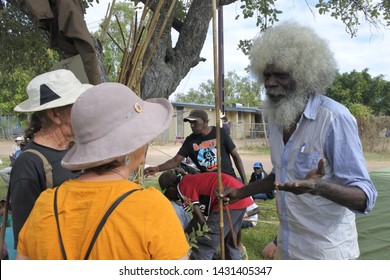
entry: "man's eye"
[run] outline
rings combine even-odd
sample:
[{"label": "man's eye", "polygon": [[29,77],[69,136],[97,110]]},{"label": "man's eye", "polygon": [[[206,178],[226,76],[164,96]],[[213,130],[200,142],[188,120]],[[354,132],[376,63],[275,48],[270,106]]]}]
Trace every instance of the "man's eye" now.
[{"label": "man's eye", "polygon": [[291,76],[287,73],[280,73],[282,74],[278,74],[277,77],[281,79],[287,79]]}]

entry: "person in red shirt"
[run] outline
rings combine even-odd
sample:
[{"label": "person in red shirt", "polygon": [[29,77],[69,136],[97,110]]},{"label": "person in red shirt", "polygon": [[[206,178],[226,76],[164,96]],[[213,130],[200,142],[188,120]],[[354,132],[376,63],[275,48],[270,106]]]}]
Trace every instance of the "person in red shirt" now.
[{"label": "person in red shirt", "polygon": [[[215,192],[218,188],[218,172],[210,172],[195,174],[185,174],[179,169],[173,169],[162,173],[159,179],[159,184],[161,189],[164,193],[169,192],[177,195],[186,211],[193,211],[193,218],[190,224],[190,227],[185,230],[190,233],[193,225],[197,228],[198,223],[202,226],[206,224],[210,230],[203,236],[197,236],[197,248],[193,246],[190,259],[197,260],[211,260],[215,252],[219,249],[220,243],[219,212],[218,201]],[[248,206],[254,203],[251,198],[246,198],[229,205],[229,210],[233,231],[231,230],[227,216],[227,210],[224,206],[224,221],[225,259],[240,260],[240,253],[234,241],[236,238],[236,233],[240,230],[244,215]],[[241,182],[232,176],[222,173],[222,185],[237,189],[243,186]],[[200,204],[202,196],[206,196],[210,197],[209,205],[206,205],[205,209],[201,209]]]}]

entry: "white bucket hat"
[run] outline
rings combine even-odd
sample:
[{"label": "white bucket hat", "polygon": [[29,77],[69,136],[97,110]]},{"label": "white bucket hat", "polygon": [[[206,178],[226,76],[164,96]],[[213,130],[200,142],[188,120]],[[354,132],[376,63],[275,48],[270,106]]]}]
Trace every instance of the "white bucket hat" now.
[{"label": "white bucket hat", "polygon": [[80,94],[84,92],[87,89],[93,87],[93,85],[87,84],[81,84],[81,83],[70,70],[60,69],[54,71],[48,72],[40,75],[31,80],[27,87],[27,93],[29,98],[15,107],[14,110],[18,112],[35,112],[53,108],[55,108],[73,104]]},{"label": "white bucket hat", "polygon": [[158,135],[168,128],[173,114],[173,108],[168,100],[161,98],[155,98],[144,101],[125,85],[118,83],[102,83],[86,91],[77,99],[72,108],[71,114],[72,126],[75,136],[75,144],[64,157],[61,162],[63,167],[70,170],[81,170],[99,166],[112,161],[117,158],[128,154],[132,152],[156,138]]}]

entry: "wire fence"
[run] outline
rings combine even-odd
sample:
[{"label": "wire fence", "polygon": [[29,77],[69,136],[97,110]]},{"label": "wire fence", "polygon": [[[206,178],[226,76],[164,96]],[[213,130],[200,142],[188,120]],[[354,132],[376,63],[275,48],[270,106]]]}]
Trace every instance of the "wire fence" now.
[{"label": "wire fence", "polygon": [[268,138],[268,125],[265,123],[237,123],[235,124],[231,124],[231,135],[230,135],[233,140],[258,139],[263,139],[267,140]]}]

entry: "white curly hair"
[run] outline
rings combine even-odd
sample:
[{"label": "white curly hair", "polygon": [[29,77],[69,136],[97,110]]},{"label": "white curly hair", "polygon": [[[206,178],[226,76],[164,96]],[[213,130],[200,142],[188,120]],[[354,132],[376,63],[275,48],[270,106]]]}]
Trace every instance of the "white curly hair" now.
[{"label": "white curly hair", "polygon": [[318,36],[313,29],[298,24],[298,23],[291,21],[269,28],[254,39],[250,55],[250,70],[257,80],[263,85],[264,79],[263,73],[268,63],[272,64],[289,72],[296,85],[297,88],[307,94],[316,92],[324,94],[326,89],[333,83],[337,69],[337,65],[333,54],[326,41]]}]

